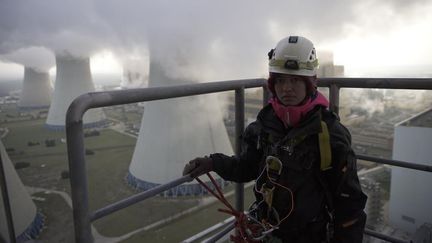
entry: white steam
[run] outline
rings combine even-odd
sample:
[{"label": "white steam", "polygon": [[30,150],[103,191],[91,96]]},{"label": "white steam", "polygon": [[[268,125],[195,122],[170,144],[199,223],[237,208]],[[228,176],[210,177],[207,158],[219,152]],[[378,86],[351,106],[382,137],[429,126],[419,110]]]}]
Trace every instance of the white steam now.
[{"label": "white steam", "polygon": [[[150,54],[162,64],[170,75],[199,80],[261,77],[266,75],[266,53],[281,38],[291,34],[305,35],[311,39],[320,47],[331,49],[335,42],[354,36],[381,36],[385,32],[395,31],[400,26],[427,15],[432,3],[426,0],[407,1],[355,0],[340,0],[330,1],[308,0],[297,2],[281,0],[270,1],[250,0],[229,1],[225,0],[216,1],[210,0],[144,1],[126,0],[67,0],[63,1],[51,0],[40,1],[6,0],[0,11],[0,54],[8,53],[18,49],[30,46],[43,46],[56,52],[66,51],[77,56],[90,56],[100,50],[126,50],[131,53],[136,48],[144,50],[150,47]],[[410,46],[415,46],[418,39],[412,38],[411,44],[401,48],[410,51]],[[425,30],[427,34],[432,30]],[[415,53],[424,56],[427,54]]]},{"label": "white steam", "polygon": [[22,48],[15,51],[6,55],[0,56],[0,59],[6,62],[12,62],[20,64],[26,67],[30,67],[36,70],[43,72],[48,72],[49,69],[55,65],[55,59],[53,53],[49,50],[43,47],[31,47],[27,48]]}]

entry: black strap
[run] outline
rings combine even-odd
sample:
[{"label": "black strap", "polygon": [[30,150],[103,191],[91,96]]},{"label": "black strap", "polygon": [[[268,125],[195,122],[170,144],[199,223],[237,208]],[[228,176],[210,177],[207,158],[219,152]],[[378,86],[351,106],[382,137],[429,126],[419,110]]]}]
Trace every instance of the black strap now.
[{"label": "black strap", "polygon": [[327,242],[330,242],[334,235],[334,209],[333,198],[331,193],[329,189],[328,183],[326,181],[323,177],[323,173],[327,173],[316,167],[315,172],[316,176],[324,191],[325,196],[326,200],[326,208],[325,208],[328,218],[328,222],[326,228],[326,238]]}]

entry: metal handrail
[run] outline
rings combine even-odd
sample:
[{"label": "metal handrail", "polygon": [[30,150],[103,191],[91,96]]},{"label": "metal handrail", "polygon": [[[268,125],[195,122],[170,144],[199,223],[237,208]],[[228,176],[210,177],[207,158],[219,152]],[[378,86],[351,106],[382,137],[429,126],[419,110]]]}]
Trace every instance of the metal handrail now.
[{"label": "metal handrail", "polygon": [[[190,85],[116,91],[98,92],[85,94],[76,99],[71,105],[67,113],[66,126],[68,141],[68,153],[71,176],[72,196],[74,207],[74,220],[75,232],[84,233],[85,237],[76,236],[76,242],[93,242],[88,230],[80,231],[84,228],[90,229],[90,222],[118,210],[117,207],[122,208],[148,197],[143,195],[150,195],[152,191],[132,196],[132,197],[113,204],[111,208],[107,206],[90,214],[88,210],[88,203],[87,180],[85,170],[85,164],[76,161],[86,162],[81,153],[76,151],[83,151],[82,136],[82,116],[89,109],[99,107],[170,98],[232,90],[236,90],[236,114],[237,121],[242,121],[244,110],[244,88],[260,87],[265,85],[265,79],[248,79],[246,80],[239,80]],[[391,89],[422,89],[432,90],[432,78],[320,78],[317,86],[330,88],[330,109],[338,113],[339,93],[340,88],[368,88]],[[358,158],[386,164],[431,172],[431,166],[410,163],[402,161],[387,160],[358,154]],[[237,195],[237,207],[242,207],[243,190],[240,184],[236,187]],[[236,121],[236,133],[241,132],[244,127]],[[8,219],[8,232],[14,231],[13,224]],[[6,183],[2,183],[2,194],[7,193]],[[155,191],[175,185],[163,185]],[[269,95],[264,91],[264,105]],[[3,195],[3,200],[9,201],[7,197]],[[7,216],[11,211],[5,208]],[[2,174],[4,174],[4,168],[0,168]],[[76,174],[80,171],[84,171],[84,174]],[[82,201],[82,204],[76,201]]]},{"label": "metal handrail", "polygon": [[[90,213],[88,201],[88,188],[84,149],[83,124],[82,119],[84,114],[88,109],[93,108],[147,101],[196,95],[235,90],[237,95],[242,93],[245,88],[251,88],[262,87],[266,84],[264,79],[250,79],[246,80],[240,80],[217,82],[198,84],[188,84],[176,86],[157,87],[137,89],[113,91],[95,92],[84,94],[76,98],[70,105],[66,115],[66,132],[70,177],[75,233],[75,241],[81,243],[89,243],[93,242],[93,237],[91,231],[91,220],[99,215]],[[237,98],[237,102],[244,103],[244,96]],[[235,113],[244,113],[243,109]],[[236,128],[236,133],[241,127]],[[243,106],[237,106],[239,110]]]},{"label": "metal handrail", "polygon": [[150,198],[174,187],[193,180],[193,178],[188,175],[182,177],[169,182],[152,188],[129,197],[112,204],[106,206],[102,208],[95,211],[90,217],[91,221],[93,221],[108,215],[122,209],[144,200]]},{"label": "metal handrail", "polygon": [[224,224],[225,228],[216,234],[209,238],[204,241],[206,243],[212,243],[216,242],[230,232],[235,228],[235,222],[232,222]]},{"label": "metal handrail", "polygon": [[393,237],[383,234],[380,233],[367,228],[365,228],[364,233],[365,234],[379,239],[394,243],[412,243],[412,241],[406,241]]},{"label": "metal handrail", "polygon": [[360,154],[356,155],[357,159],[361,159],[364,160],[378,163],[382,164],[386,164],[395,166],[407,168],[416,170],[428,172],[432,172],[432,166],[410,162],[401,161],[397,160],[393,160],[380,158],[364,155],[358,155]]},{"label": "metal handrail", "polygon": [[318,82],[318,86],[323,87],[329,87],[333,85],[342,88],[364,88],[387,89],[407,89],[428,90],[432,90],[432,78],[319,78]]},{"label": "metal handrail", "polygon": [[[92,108],[146,101],[218,92],[236,90],[236,125],[236,135],[244,129],[242,120],[244,111],[244,89],[265,86],[265,79],[247,79],[239,80],[163,87],[115,91],[97,92],[84,94],[73,101],[68,110],[66,120],[66,128],[68,143],[68,154],[74,215],[74,221],[76,242],[93,242],[90,227],[90,222],[132,204],[152,196],[152,192],[170,188],[182,183],[184,177],[149,191],[138,194],[98,210],[91,214],[89,213],[88,204],[87,178],[85,170],[85,160],[84,155],[82,117],[87,110]],[[328,87],[330,91],[330,109],[337,113],[339,104],[339,88],[367,88],[390,89],[409,89],[432,90],[432,78],[319,78],[318,87]],[[431,172],[431,166],[416,164],[402,161],[388,160],[358,154],[358,158],[381,163]],[[6,212],[6,216],[10,216],[7,220],[9,233],[12,237],[11,242],[14,242],[14,230],[10,207],[7,206],[9,202],[6,183],[2,183],[1,189]],[[237,199],[243,199],[243,190],[241,185],[236,186]],[[365,234],[380,238],[377,232],[365,230]],[[3,165],[0,170],[2,182],[5,182]],[[265,91],[263,100],[265,105],[269,95]],[[242,207],[241,200],[237,200],[236,207]]]},{"label": "metal handrail", "polygon": [[[83,128],[82,117],[87,110],[93,108],[147,101],[203,94],[234,90],[236,91],[236,135],[242,132],[244,127],[243,122],[244,114],[244,88],[265,87],[265,79],[247,79],[245,80],[239,80],[174,86],[158,87],[139,89],[98,92],[88,93],[80,96],[74,100],[67,111],[66,120],[66,130],[72,201],[76,242],[93,242],[90,223],[91,221],[110,213],[108,208],[101,209],[92,214],[89,210],[88,199],[87,177],[85,161],[83,137]],[[319,87],[330,87],[330,109],[338,113],[339,97],[339,88],[376,88],[399,89],[432,89],[432,79],[411,79],[407,78],[399,79],[371,78],[324,78],[319,80]],[[236,186],[237,198],[242,199],[237,201],[236,205],[238,209],[242,209],[243,189],[241,185]],[[127,203],[123,204],[120,201],[117,205],[125,206]],[[236,142],[236,153],[238,150],[238,142]]]},{"label": "metal handrail", "polygon": [[[87,180],[86,176],[84,152],[82,118],[84,114],[88,109],[92,108],[123,104],[146,101],[179,97],[232,90],[236,90],[236,135],[242,132],[244,127],[243,123],[244,117],[244,89],[249,88],[265,86],[265,79],[254,79],[250,80],[241,80],[174,86],[127,90],[99,92],[90,93],[82,95],[74,100],[70,106],[66,115],[66,129],[70,175],[74,216],[75,236],[77,242],[93,242],[90,226],[90,222],[114,210],[105,208],[90,214],[88,203]],[[330,88],[330,101],[332,110],[338,113],[339,97],[339,89],[344,87],[349,88],[383,88],[406,89],[432,89],[432,79],[380,79],[348,78],[321,78],[318,86]],[[237,185],[236,190],[237,199],[236,205],[239,210],[243,210],[243,189],[242,185]],[[239,143],[236,139],[236,152],[239,152]]]}]

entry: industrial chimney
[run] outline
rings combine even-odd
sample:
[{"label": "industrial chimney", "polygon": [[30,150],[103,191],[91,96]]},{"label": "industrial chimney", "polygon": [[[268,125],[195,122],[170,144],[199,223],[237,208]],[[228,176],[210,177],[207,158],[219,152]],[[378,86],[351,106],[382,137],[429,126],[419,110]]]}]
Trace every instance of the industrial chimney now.
[{"label": "industrial chimney", "polygon": [[[56,78],[53,96],[46,123],[47,128],[55,130],[63,130],[65,127],[65,118],[68,107],[75,98],[85,93],[95,91],[95,88],[92,79],[90,68],[90,63],[89,58],[78,57],[67,54],[56,54]],[[101,109],[90,109],[84,114],[83,123],[85,128],[98,127],[106,125],[105,115]]]},{"label": "industrial chimney", "polygon": [[[8,192],[11,210],[17,242],[23,242],[30,239],[33,239],[38,236],[43,226],[44,221],[42,215],[37,212],[36,207],[17,174],[6,151],[2,142],[0,140],[0,149],[1,161],[3,165]],[[7,241],[10,237],[8,231],[4,204],[2,195],[0,192],[0,241],[3,239]]]},{"label": "industrial chimney", "polygon": [[[233,154],[233,152],[226,129],[223,123],[223,118],[214,95],[201,95],[156,101],[146,102],[145,108],[137,143],[135,149],[129,169],[127,180],[129,184],[141,190],[147,190],[157,185],[166,183],[181,176],[184,165],[190,160],[198,156],[218,152],[229,154]],[[167,76],[159,63],[151,58],[149,72],[149,87],[185,84],[184,81]],[[199,184],[195,182],[184,184],[165,192],[165,196],[198,195],[205,193]]]},{"label": "industrial chimney", "polygon": [[49,73],[45,71],[40,71],[34,68],[30,67],[25,67],[24,72],[24,77],[20,99],[18,104],[19,108],[26,109],[33,109],[48,108],[50,104],[52,88],[51,87]]}]

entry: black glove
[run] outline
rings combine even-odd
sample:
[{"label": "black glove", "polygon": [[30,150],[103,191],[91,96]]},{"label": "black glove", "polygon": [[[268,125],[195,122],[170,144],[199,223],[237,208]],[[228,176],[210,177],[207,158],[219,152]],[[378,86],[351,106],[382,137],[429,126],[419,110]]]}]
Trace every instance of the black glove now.
[{"label": "black glove", "polygon": [[183,175],[191,174],[189,175],[194,178],[211,171],[213,170],[213,160],[206,156],[204,157],[198,157],[192,160],[187,164],[185,166],[183,171]]}]

